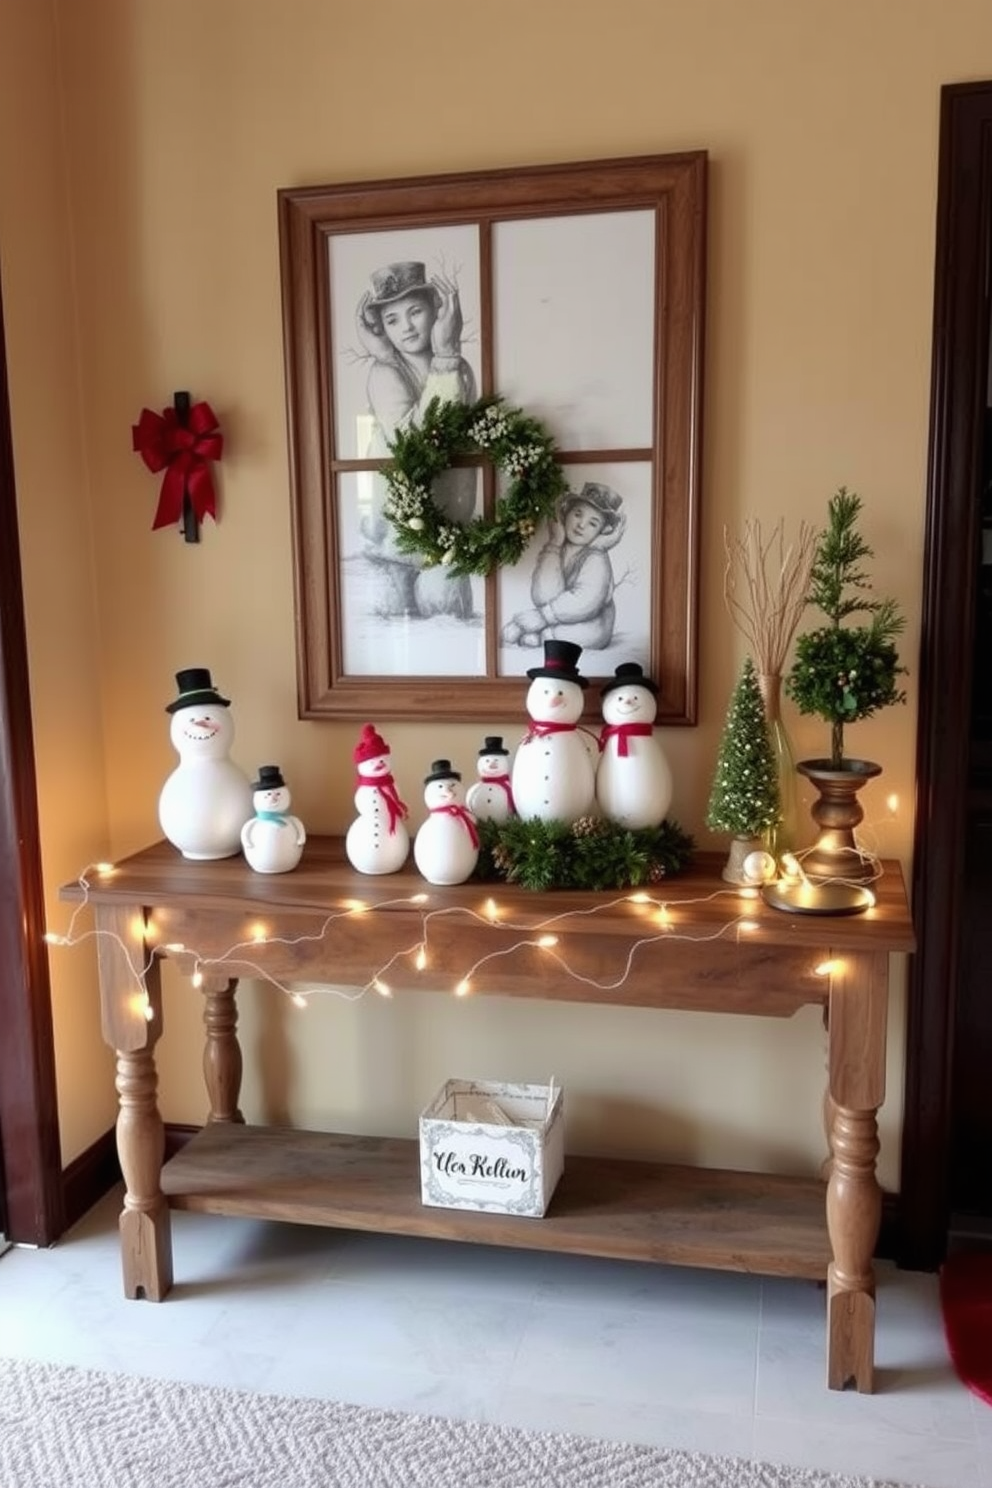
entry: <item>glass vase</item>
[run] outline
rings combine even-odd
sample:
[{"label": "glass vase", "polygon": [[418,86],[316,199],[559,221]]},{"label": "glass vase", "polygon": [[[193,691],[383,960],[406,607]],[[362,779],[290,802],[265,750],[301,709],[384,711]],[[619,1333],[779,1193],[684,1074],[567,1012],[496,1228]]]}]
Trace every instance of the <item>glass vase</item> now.
[{"label": "glass vase", "polygon": [[781,814],[780,823],[764,832],[763,841],[768,851],[777,857],[783,852],[795,850],[799,844],[798,780],[793,749],[782,718],[781,707],[782,677],[778,674],[761,673],[759,677],[759,686],[764,704],[769,736],[777,769]]}]

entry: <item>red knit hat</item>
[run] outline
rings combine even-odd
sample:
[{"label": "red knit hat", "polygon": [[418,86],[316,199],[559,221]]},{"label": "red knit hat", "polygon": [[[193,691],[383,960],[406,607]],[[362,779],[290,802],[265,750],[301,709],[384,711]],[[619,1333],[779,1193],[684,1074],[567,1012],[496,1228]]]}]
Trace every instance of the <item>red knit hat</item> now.
[{"label": "red knit hat", "polygon": [[372,724],[365,724],[358,742],[353,752],[353,759],[356,764],[380,757],[390,753],[389,747]]}]

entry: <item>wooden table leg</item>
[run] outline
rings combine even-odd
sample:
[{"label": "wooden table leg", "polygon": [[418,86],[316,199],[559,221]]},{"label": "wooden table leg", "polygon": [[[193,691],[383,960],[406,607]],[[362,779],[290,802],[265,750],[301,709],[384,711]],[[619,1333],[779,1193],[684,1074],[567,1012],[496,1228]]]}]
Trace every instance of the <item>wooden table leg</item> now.
[{"label": "wooden table leg", "polygon": [[858,1391],[871,1392],[874,1386],[875,1290],[873,1256],[881,1219],[881,1191],[876,1178],[877,1112],[884,1098],[888,976],[887,955],[845,955],[831,982],[829,1024],[829,1093],[833,1105],[832,1160],[827,1191],[827,1223],[834,1258],[828,1272],[827,1382],[830,1389],[843,1389],[852,1383]]},{"label": "wooden table leg", "polygon": [[237,1036],[236,979],[203,975],[202,984],[206,1038],[203,1057],[203,1071],[209,1102],[208,1123],[244,1123],[244,1118],[238,1106],[243,1067],[242,1054]]},{"label": "wooden table leg", "polygon": [[125,1296],[159,1301],[170,1291],[173,1279],[170,1213],[160,1183],[164,1151],[164,1130],[157,1104],[157,1075],[153,1050],[162,1030],[162,1005],[158,962],[149,959],[144,938],[144,915],[140,907],[101,906],[96,913],[103,1037],[117,1053],[116,1087],[119,1095],[117,1146],[126,1188],[124,1206],[119,1222]]}]

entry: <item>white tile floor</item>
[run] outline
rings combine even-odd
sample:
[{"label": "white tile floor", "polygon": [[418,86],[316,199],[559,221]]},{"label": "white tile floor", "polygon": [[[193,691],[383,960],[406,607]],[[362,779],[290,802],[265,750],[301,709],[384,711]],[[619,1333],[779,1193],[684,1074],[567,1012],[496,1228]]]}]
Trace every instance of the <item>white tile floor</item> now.
[{"label": "white tile floor", "polygon": [[0,1356],[27,1358],[423,1412],[859,1473],[939,1488],[992,1488],[992,1409],[957,1383],[944,1346],[935,1278],[879,1268],[878,1391],[872,1396],[827,1391],[824,1385],[823,1289],[811,1284],[183,1214],[173,1215],[176,1287],[163,1305],[122,1299],[116,1225],[121,1196],[115,1191],[49,1252],[16,1248],[0,1259]]}]

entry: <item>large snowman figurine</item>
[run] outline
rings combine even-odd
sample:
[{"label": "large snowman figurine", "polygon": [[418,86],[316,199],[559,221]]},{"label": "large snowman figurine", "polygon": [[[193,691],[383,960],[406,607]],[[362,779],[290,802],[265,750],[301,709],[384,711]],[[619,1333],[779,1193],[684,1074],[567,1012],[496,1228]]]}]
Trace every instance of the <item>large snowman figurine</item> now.
[{"label": "large snowman figurine", "polygon": [[654,730],[657,707],[657,684],[644,674],[639,663],[628,662],[617,667],[613,678],[601,687],[601,703],[604,725],[600,733],[600,754],[596,774],[596,796],[602,815],[632,830],[660,825],[670,806],[673,788],[671,770]]},{"label": "large snowman figurine", "polygon": [[595,799],[595,766],[584,731],[578,728],[587,682],[576,670],[582,647],[573,642],[551,639],[544,642],[544,665],[527,670],[531,683],[525,700],[531,726],[515,752],[511,779],[516,812],[522,818],[572,822],[592,811]]},{"label": "large snowman figurine", "polygon": [[460,773],[453,769],[449,760],[443,759],[432,762],[430,773],[425,778],[424,800],[429,814],[418,830],[414,842],[414,855],[417,868],[427,881],[436,885],[454,885],[466,881],[475,869],[479,853],[479,837],[473,816],[465,807]]},{"label": "large snowman figurine", "polygon": [[290,871],[298,865],[306,839],[305,829],[299,818],[289,813],[291,798],[278,765],[261,765],[257,780],[252,783],[254,815],[242,828],[241,839],[243,853],[251,869],[261,873],[280,873]]},{"label": "large snowman figurine", "polygon": [[252,787],[245,773],[228,757],[235,735],[229,700],[219,695],[213,686],[209,669],[191,668],[175,673],[179,696],[165,708],[171,715],[170,736],[181,762],[165,782],[158,803],[159,820],[164,835],[189,860],[221,859],[241,852],[241,828],[252,815]]},{"label": "large snowman figurine", "polygon": [[477,763],[478,779],[468,789],[466,796],[466,805],[476,820],[488,820],[503,822],[515,814],[515,809],[508,766],[509,750],[505,747],[501,736],[486,736],[479,751]]},{"label": "large snowman figurine", "polygon": [[358,872],[372,875],[393,873],[402,868],[408,856],[411,841],[404,821],[410,812],[399,796],[391,770],[391,757],[389,746],[372,724],[365,724],[352,756],[357,770],[354,803],[358,816],[348,829],[345,841],[345,850],[349,861]]}]

